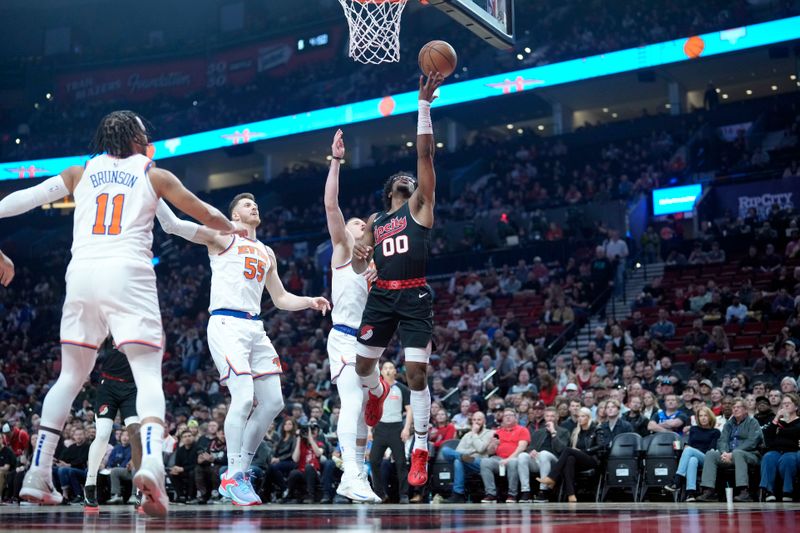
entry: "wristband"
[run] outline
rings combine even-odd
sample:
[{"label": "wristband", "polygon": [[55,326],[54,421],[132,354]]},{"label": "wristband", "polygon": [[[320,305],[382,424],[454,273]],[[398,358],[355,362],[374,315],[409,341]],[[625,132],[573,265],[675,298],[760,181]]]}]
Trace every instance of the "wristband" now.
[{"label": "wristband", "polygon": [[332,160],[336,160],[340,162],[345,158],[337,156],[331,155]]},{"label": "wristband", "polygon": [[418,100],[418,120],[417,133],[418,135],[433,134],[432,123],[430,112],[431,102],[424,100]]}]

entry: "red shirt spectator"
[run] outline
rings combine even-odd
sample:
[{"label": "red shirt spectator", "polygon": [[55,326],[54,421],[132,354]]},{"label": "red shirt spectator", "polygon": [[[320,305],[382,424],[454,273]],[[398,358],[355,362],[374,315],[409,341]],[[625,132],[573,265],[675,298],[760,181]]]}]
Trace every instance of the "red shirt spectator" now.
[{"label": "red shirt spectator", "polygon": [[431,426],[429,439],[436,449],[438,450],[444,442],[455,438],[456,434],[456,429],[453,423],[448,422],[446,410],[439,410],[436,415],[436,425],[432,427]]},{"label": "red shirt spectator", "polygon": [[530,432],[524,427],[516,423],[510,427],[503,426],[495,430],[495,434],[499,439],[499,443],[496,452],[496,456],[504,459],[510,457],[517,449],[521,441],[530,442]]},{"label": "red shirt spectator", "polygon": [[7,423],[3,425],[2,431],[4,439],[6,443],[12,450],[17,457],[22,456],[28,448],[30,441],[29,434],[23,429],[16,428]]}]

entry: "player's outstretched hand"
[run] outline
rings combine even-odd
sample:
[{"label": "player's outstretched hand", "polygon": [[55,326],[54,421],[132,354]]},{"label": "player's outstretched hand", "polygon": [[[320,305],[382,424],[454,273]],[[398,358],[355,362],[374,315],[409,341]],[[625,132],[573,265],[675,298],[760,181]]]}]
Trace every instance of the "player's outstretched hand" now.
[{"label": "player's outstretched hand", "polygon": [[419,100],[425,100],[431,103],[439,96],[433,93],[440,87],[444,80],[444,76],[440,73],[436,72],[430,72],[426,81],[422,74],[419,79]]},{"label": "player's outstretched hand", "polygon": [[220,232],[223,235],[237,235],[241,237],[247,237],[249,233],[249,228],[240,222],[236,221],[232,221],[232,226],[233,224],[234,229],[230,231]]},{"label": "player's outstretched hand", "polygon": [[331,304],[323,297],[310,297],[311,303],[310,308],[321,312],[324,317],[327,312],[331,310]]},{"label": "player's outstretched hand", "polygon": [[356,243],[354,246],[353,254],[356,259],[361,260],[368,260],[372,251],[372,247],[369,246],[362,243]]},{"label": "player's outstretched hand", "polygon": [[7,287],[13,279],[15,274],[15,270],[13,262],[5,255],[0,251],[0,284]]},{"label": "player's outstretched hand", "polygon": [[331,148],[331,153],[333,157],[343,158],[345,154],[345,147],[343,139],[343,133],[341,129],[338,129],[335,134],[333,142]]}]

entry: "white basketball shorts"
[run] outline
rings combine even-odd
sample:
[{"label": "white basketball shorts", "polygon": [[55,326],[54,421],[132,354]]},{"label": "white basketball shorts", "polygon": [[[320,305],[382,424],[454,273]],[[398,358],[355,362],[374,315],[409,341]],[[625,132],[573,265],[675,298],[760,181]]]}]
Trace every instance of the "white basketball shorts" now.
[{"label": "white basketball shorts", "polygon": [[214,362],[220,374],[220,383],[225,384],[230,375],[251,375],[254,379],[268,375],[281,374],[282,370],[279,357],[272,343],[266,334],[262,321],[226,316],[210,316],[207,332],[209,348]]},{"label": "white basketball shorts", "polygon": [[354,365],[356,361],[357,338],[337,330],[331,329],[328,335],[327,346],[331,376],[331,382],[335,384],[338,378],[346,365]]},{"label": "white basketball shorts", "polygon": [[163,331],[156,284],[156,277],[152,265],[145,262],[126,261],[115,258],[106,260],[83,260],[70,262],[66,274],[66,296],[63,308],[60,334],[62,343],[97,349],[111,332],[117,348],[129,344],[137,344],[163,349]]}]

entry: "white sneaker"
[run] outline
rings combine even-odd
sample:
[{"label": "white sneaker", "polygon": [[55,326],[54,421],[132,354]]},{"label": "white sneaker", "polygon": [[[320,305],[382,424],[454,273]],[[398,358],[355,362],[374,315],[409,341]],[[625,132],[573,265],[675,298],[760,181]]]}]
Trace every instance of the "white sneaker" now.
[{"label": "white sneaker", "polygon": [[168,511],[169,501],[165,489],[164,473],[163,466],[151,464],[144,462],[133,478],[133,482],[137,489],[141,490],[142,496],[141,508],[147,515],[158,517],[165,517]]},{"label": "white sneaker", "polygon": [[354,476],[343,475],[341,482],[336,492],[340,495],[353,501],[367,503],[381,503],[382,499],[374,493],[368,481],[366,474],[361,471],[358,475]]},{"label": "white sneaker", "polygon": [[20,493],[20,498],[31,503],[46,505],[58,505],[62,503],[63,499],[62,495],[57,492],[52,483],[51,472],[32,468],[25,475]]}]

